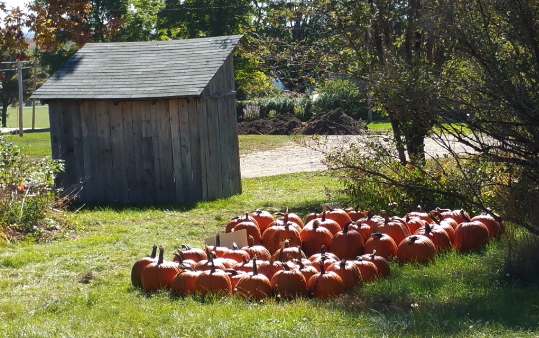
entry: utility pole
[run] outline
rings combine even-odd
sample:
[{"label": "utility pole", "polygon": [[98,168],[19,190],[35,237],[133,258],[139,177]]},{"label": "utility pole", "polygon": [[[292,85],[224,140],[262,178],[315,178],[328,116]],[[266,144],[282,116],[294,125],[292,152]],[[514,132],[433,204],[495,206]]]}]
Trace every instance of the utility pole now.
[{"label": "utility pole", "polygon": [[[34,72],[33,77],[33,92],[37,91],[36,90],[37,84],[37,54],[34,58],[33,67]],[[36,99],[32,100],[32,130],[36,129],[35,128],[35,115],[36,103]],[[36,51],[37,49],[37,44],[36,46]]]},{"label": "utility pole", "polygon": [[19,105],[19,119],[18,123],[19,129],[19,136],[22,137],[23,135],[23,87],[22,68],[22,64],[21,60],[22,56],[22,51],[18,56],[17,60],[18,78],[19,100],[18,107]]}]

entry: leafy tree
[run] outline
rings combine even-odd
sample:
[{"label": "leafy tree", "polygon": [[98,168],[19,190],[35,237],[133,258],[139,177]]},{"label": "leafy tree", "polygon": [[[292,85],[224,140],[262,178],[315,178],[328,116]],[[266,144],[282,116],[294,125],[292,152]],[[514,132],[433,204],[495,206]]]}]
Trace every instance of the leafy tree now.
[{"label": "leafy tree", "polygon": [[110,41],[120,32],[128,6],[128,0],[37,0],[29,5],[30,12],[28,21],[28,25],[35,34],[34,39],[41,52],[40,60],[42,65],[52,74],[80,48],[87,42],[99,42]]},{"label": "leafy tree", "polygon": [[165,6],[164,2],[160,0],[132,0],[129,8],[124,17],[124,23],[121,28],[119,33],[114,38],[115,41],[149,41],[155,38],[158,20],[158,14]]},{"label": "leafy tree", "polygon": [[264,60],[263,69],[266,74],[275,78],[288,90],[298,93],[304,93],[308,90],[313,88],[316,82],[326,77],[330,70],[322,46],[326,38],[325,19],[325,13],[321,12],[316,1],[310,1],[298,0],[294,1],[276,0],[257,2],[257,15],[254,25],[253,37],[257,39],[261,56]]},{"label": "leafy tree", "polygon": [[326,54],[332,56],[340,71],[349,74],[369,87],[376,107],[387,115],[391,123],[398,153],[401,162],[423,163],[425,159],[424,150],[424,139],[430,132],[438,116],[436,100],[438,96],[437,74],[441,73],[446,49],[451,46],[430,31],[431,23],[427,6],[418,0],[376,0],[362,1],[340,0],[321,1],[321,6],[326,14],[327,31],[331,32]]},{"label": "leafy tree", "polygon": [[238,34],[244,33],[250,27],[252,15],[252,9],[251,2],[246,0],[171,0],[166,2],[166,7],[161,10],[159,14],[160,22],[158,28],[160,36],[166,36],[170,38],[191,38],[211,36],[220,36]]},{"label": "leafy tree", "polygon": [[18,80],[16,67],[13,63],[19,58],[25,58],[23,53],[28,49],[24,37],[23,29],[26,18],[24,14],[18,7],[7,11],[4,6],[0,6],[0,11],[4,12],[3,22],[0,25],[0,70],[3,70],[0,73],[0,98],[2,106],[1,116],[2,126],[5,127],[7,118],[7,108],[13,103],[19,101]]},{"label": "leafy tree", "polygon": [[[539,164],[539,98],[538,94],[539,66],[539,2],[535,0],[503,1],[499,0],[466,1],[462,0],[435,2],[421,13],[427,20],[418,22],[418,28],[443,41],[446,47],[440,49],[439,63],[436,62],[424,91],[436,100],[431,100],[430,118],[436,125],[432,137],[448,153],[447,157],[435,157],[423,164],[410,163],[401,166],[397,152],[378,141],[369,143],[362,149],[357,147],[348,152],[329,154],[328,161],[345,176],[349,192],[357,198],[364,198],[367,184],[372,188],[371,201],[382,194],[386,203],[402,211],[418,204],[430,208],[444,204],[452,207],[459,206],[500,215],[506,220],[516,223],[534,234],[539,235],[539,222],[533,213],[539,205],[539,175],[536,169]],[[394,95],[389,89],[385,95]],[[404,83],[411,79],[403,77]]]}]

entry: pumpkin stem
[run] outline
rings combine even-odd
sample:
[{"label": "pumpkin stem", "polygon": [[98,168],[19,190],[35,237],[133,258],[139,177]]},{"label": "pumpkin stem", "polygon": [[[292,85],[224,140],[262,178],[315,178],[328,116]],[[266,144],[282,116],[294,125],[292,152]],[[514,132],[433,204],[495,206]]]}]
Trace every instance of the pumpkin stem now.
[{"label": "pumpkin stem", "polygon": [[427,234],[427,235],[431,233],[432,229],[429,223],[425,221],[424,220],[425,234]]},{"label": "pumpkin stem", "polygon": [[151,253],[150,258],[154,259],[157,255],[157,246],[155,243],[152,247],[152,249]]},{"label": "pumpkin stem", "polygon": [[320,275],[321,275],[325,274],[324,261],[325,260],[321,260],[319,263],[320,267]]},{"label": "pumpkin stem", "polygon": [[305,268],[305,264],[300,260],[302,259],[295,259],[297,260],[293,260],[299,265],[300,269],[300,270]]},{"label": "pumpkin stem", "polygon": [[233,242],[232,247],[233,250],[239,250],[239,248],[237,244],[235,243],[237,242]]},{"label": "pumpkin stem", "polygon": [[284,248],[290,248],[289,239],[286,239],[283,244]]},{"label": "pumpkin stem", "polygon": [[373,249],[373,251],[371,255],[371,259],[374,259],[376,254],[376,249]]},{"label": "pumpkin stem", "polygon": [[283,265],[284,270],[286,271],[290,271],[290,267],[287,262],[284,262]]},{"label": "pumpkin stem", "polygon": [[235,276],[239,274],[239,272],[231,268],[228,268],[224,270],[227,274],[229,274],[233,276]]},{"label": "pumpkin stem", "polygon": [[184,250],[189,250],[191,249],[189,245],[185,244],[181,244],[181,248]]},{"label": "pumpkin stem", "polygon": [[346,234],[348,232],[349,226],[350,224],[354,224],[356,222],[350,221],[346,223],[345,223],[344,227],[342,231],[343,234]]},{"label": "pumpkin stem", "polygon": [[174,253],[174,256],[177,260],[180,266],[181,265],[183,264],[183,259],[181,253],[180,255],[181,251],[179,251]]},{"label": "pumpkin stem", "polygon": [[256,257],[252,259],[253,261],[253,275],[257,275],[258,273],[256,261]]},{"label": "pumpkin stem", "polygon": [[211,268],[210,270],[210,274],[212,274],[216,271],[214,261],[212,256],[210,259]]},{"label": "pumpkin stem", "polygon": [[382,210],[381,209],[380,214],[385,220],[385,224],[387,225],[388,224],[390,220],[389,221],[389,217],[386,211],[384,210]]},{"label": "pumpkin stem", "polygon": [[321,256],[325,256],[326,254],[326,246],[324,245],[322,245],[321,250]]},{"label": "pumpkin stem", "polygon": [[412,242],[412,243],[419,239],[419,237],[415,235],[414,236],[410,236],[408,239],[408,242]]},{"label": "pumpkin stem", "polygon": [[220,235],[219,233],[216,234],[215,243],[215,247],[219,247],[221,246]]},{"label": "pumpkin stem", "polygon": [[298,255],[302,258],[307,258],[305,254],[301,249],[301,246],[298,245],[297,247],[298,251]]},{"label": "pumpkin stem", "polygon": [[161,245],[159,248],[159,255],[157,264],[159,265],[163,263],[164,261],[164,249]]},{"label": "pumpkin stem", "polygon": [[462,208],[460,211],[461,216],[463,217],[466,222],[470,222],[471,221],[467,214],[466,213]]},{"label": "pumpkin stem", "polygon": [[325,209],[322,213],[321,220],[321,222],[325,222],[326,218],[326,212]]},{"label": "pumpkin stem", "polygon": [[373,238],[381,239],[383,236],[383,234],[381,233],[372,233],[371,236]]},{"label": "pumpkin stem", "polygon": [[314,230],[315,230],[319,227],[320,223],[321,222],[317,219],[316,219],[314,220],[313,221],[313,225],[312,223],[313,229]]}]

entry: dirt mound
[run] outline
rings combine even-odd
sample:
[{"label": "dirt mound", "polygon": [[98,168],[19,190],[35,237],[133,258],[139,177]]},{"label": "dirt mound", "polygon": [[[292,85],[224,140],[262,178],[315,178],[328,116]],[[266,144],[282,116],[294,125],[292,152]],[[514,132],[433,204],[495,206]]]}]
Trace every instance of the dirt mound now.
[{"label": "dirt mound", "polygon": [[238,123],[238,133],[244,135],[250,134],[277,135],[291,135],[295,134],[312,135],[316,134],[321,135],[357,135],[362,133],[366,128],[362,123],[355,120],[338,109],[320,114],[314,117],[304,125],[300,120],[291,114],[279,115],[275,117],[258,119],[253,121],[242,122]]},{"label": "dirt mound", "polygon": [[246,135],[249,134],[274,135],[293,135],[297,130],[302,128],[302,122],[294,116],[290,114],[285,114],[269,118],[263,118],[251,121],[247,121],[238,123],[238,134]]},{"label": "dirt mound", "polygon": [[321,135],[357,135],[362,133],[366,129],[363,124],[355,120],[338,109],[317,115],[310,120],[302,130],[301,134],[308,135],[312,135],[316,134]]}]

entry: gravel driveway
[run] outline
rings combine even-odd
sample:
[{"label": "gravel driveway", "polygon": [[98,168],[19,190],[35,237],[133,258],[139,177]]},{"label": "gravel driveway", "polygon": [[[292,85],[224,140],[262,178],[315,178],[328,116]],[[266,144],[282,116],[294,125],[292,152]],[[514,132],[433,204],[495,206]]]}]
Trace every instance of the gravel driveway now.
[{"label": "gravel driveway", "polygon": [[[355,142],[360,144],[366,140],[366,136],[359,135],[347,136],[328,136],[328,141],[324,149],[314,149],[313,142],[306,141],[307,145],[303,145],[297,142],[293,141],[284,146],[270,150],[251,153],[240,156],[240,160],[241,178],[247,178],[260,177],[299,172],[308,172],[325,170],[326,166],[321,163],[323,156],[323,151],[329,148],[335,147],[352,142]],[[429,138],[425,140],[425,150],[428,157],[438,157],[448,152],[440,145],[432,139]],[[468,149],[454,141],[450,136],[447,140],[457,152],[464,152]]]}]

